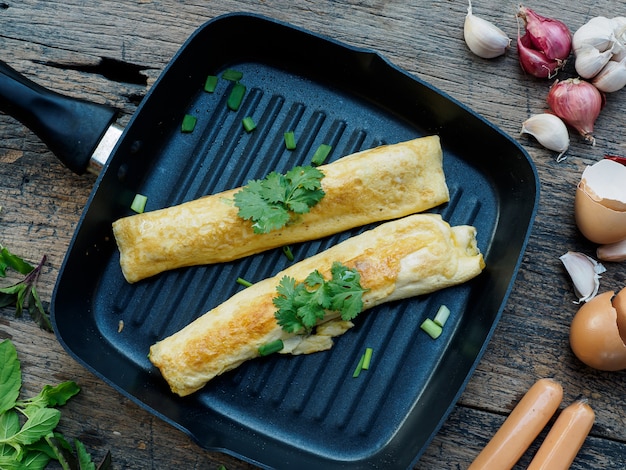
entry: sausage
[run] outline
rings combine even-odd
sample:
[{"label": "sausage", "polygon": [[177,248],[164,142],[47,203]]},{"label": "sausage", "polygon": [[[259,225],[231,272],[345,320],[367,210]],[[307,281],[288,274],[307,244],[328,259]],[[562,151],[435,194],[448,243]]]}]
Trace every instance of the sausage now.
[{"label": "sausage", "polygon": [[468,470],[503,470],[512,468],[548,422],[558,408],[563,396],[563,390],[561,385],[552,379],[542,378],[537,381],[526,393],[510,414],[496,433],[471,464]]},{"label": "sausage", "polygon": [[565,470],[569,469],[591,429],[595,419],[595,413],[585,400],[578,400],[563,410],[555,422],[530,464],[527,470]]}]

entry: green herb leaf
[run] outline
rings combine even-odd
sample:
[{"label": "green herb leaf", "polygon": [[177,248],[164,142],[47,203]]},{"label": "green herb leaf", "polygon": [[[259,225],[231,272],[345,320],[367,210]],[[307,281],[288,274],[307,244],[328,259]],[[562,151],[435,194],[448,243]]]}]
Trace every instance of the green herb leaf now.
[{"label": "green herb leaf", "polygon": [[310,332],[319,321],[323,319],[328,311],[338,311],[343,320],[350,320],[356,317],[363,309],[362,294],[368,291],[360,285],[360,275],[357,270],[349,268],[338,262],[334,262],[331,268],[331,279],[327,280],[316,270],[309,274],[303,283],[297,283],[293,278],[286,276],[282,278],[277,287],[277,296],[273,298],[273,304],[278,309],[275,314],[278,324],[285,330],[292,333]]},{"label": "green herb leaf", "polygon": [[10,445],[20,452],[22,446],[34,443],[42,437],[52,432],[57,425],[60,419],[60,410],[49,408],[39,408],[33,412],[18,432],[11,436],[4,439],[0,439],[0,443]]},{"label": "green herb leaf", "polygon": [[80,388],[74,381],[66,381],[55,386],[45,385],[42,390],[38,395],[27,400],[21,401],[17,403],[17,406],[21,408],[36,408],[60,406],[65,405],[69,399],[79,393]]},{"label": "green herb leaf", "polygon": [[254,232],[260,234],[278,230],[294,220],[297,215],[306,213],[323,198],[325,194],[321,187],[321,180],[324,174],[316,168],[309,166],[298,166],[289,171],[284,175],[272,171],[263,180],[252,180],[234,195],[234,203],[238,209],[238,215],[245,220],[252,220]]},{"label": "green herb leaf", "polygon": [[[48,313],[40,299],[36,289],[37,282],[42,269],[46,261],[46,256],[43,256],[39,264],[34,268],[30,269],[22,281],[10,286],[0,288],[0,308],[12,305],[15,305],[15,316],[20,317],[25,309],[30,315],[32,319],[38,323],[41,329],[52,332],[52,327]],[[26,270],[25,266],[31,266],[21,259],[21,263],[17,262],[14,255],[12,255],[12,267],[22,264],[22,270]],[[5,261],[8,259],[4,256]]]},{"label": "green herb leaf", "polygon": [[[58,461],[64,470],[96,470],[90,456],[81,442],[75,439],[76,456],[74,456],[72,447],[61,434],[54,431],[60,419],[61,412],[53,407],[63,405],[81,390],[75,382],[67,381],[54,386],[46,385],[38,395],[25,400],[18,400],[21,383],[21,374],[20,365],[15,348],[10,340],[5,340],[0,343],[0,469],[33,470],[43,470],[51,459]],[[109,470],[112,466],[110,454],[109,451],[97,470]],[[20,424],[20,415],[26,416],[24,424]]]},{"label": "green herb leaf", "polygon": [[0,277],[6,277],[6,269],[11,268],[21,274],[25,275],[31,272],[34,268],[34,267],[19,257],[9,252],[7,248],[0,246]]},{"label": "green herb leaf", "polygon": [[3,413],[13,408],[18,398],[22,382],[20,362],[19,362],[16,349],[11,341],[5,340],[0,343],[0,413]]}]

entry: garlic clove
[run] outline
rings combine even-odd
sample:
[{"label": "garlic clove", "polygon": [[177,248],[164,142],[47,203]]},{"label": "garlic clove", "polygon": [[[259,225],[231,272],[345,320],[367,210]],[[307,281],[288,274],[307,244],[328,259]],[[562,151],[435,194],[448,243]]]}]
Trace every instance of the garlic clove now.
[{"label": "garlic clove", "polygon": [[537,114],[532,116],[523,123],[521,133],[525,133],[531,135],[543,146],[550,150],[558,152],[557,161],[560,162],[565,158],[563,156],[569,147],[569,134],[565,123],[558,117],[552,114],[547,113]]},{"label": "garlic clove", "polygon": [[584,47],[593,47],[602,52],[611,48],[615,39],[614,34],[615,24],[613,20],[602,16],[598,16],[591,19],[577,30],[574,34],[572,40],[572,48],[576,51]]},{"label": "garlic clove", "polygon": [[596,253],[597,258],[603,261],[616,262],[626,261],[626,239],[613,243],[601,245],[597,248]]},{"label": "garlic clove", "polygon": [[611,49],[602,52],[592,46],[586,46],[579,49],[575,52],[575,67],[576,71],[580,77],[587,79],[591,78],[598,74],[602,69],[611,59],[613,55],[613,50]]},{"label": "garlic clove", "polygon": [[511,39],[499,28],[492,23],[474,15],[473,16],[471,0],[470,0],[464,24],[464,39],[470,50],[475,54],[480,57],[488,59],[497,57],[504,54],[510,45]]},{"label": "garlic clove", "polygon": [[573,282],[575,292],[579,299],[576,303],[587,302],[597,295],[599,288],[601,274],[606,271],[605,267],[592,258],[582,253],[569,251],[560,257],[560,259]]},{"label": "garlic clove", "polygon": [[601,91],[608,93],[615,92],[626,86],[626,59],[618,62],[614,61],[609,61],[606,65],[593,79],[591,83]]}]

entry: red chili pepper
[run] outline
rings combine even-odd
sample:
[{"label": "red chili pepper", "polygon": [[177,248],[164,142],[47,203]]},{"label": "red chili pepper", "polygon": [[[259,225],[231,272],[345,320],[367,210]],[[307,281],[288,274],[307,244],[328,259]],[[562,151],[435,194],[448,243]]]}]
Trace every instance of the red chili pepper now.
[{"label": "red chili pepper", "polygon": [[616,162],[623,164],[621,165],[626,165],[626,157],[622,156],[614,155],[605,155],[604,158],[607,159],[612,160]]}]

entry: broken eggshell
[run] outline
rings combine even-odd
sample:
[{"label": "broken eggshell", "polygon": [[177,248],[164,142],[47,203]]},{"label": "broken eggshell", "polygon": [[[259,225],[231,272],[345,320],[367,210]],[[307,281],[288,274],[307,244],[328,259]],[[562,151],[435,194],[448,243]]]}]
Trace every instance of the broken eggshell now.
[{"label": "broken eggshell", "polygon": [[575,198],[575,220],[580,231],[590,241],[600,244],[610,244],[626,239],[626,179],[626,166],[609,159],[603,159],[592,165],[585,168],[577,188]]},{"label": "broken eggshell", "polygon": [[590,367],[605,371],[618,371],[626,368],[626,287],[615,296],[613,291],[605,292],[597,296],[582,306],[575,315],[570,327],[570,346],[577,358]]}]

